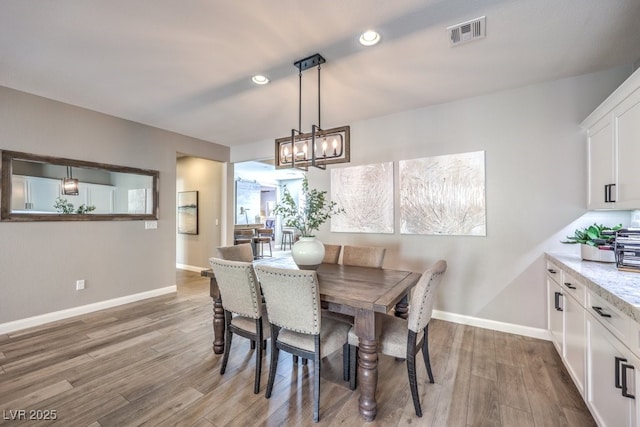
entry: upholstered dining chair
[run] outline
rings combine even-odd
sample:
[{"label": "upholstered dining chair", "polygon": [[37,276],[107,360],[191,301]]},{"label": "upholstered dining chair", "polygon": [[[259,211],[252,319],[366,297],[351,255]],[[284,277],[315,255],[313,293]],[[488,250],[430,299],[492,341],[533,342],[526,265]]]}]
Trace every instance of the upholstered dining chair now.
[{"label": "upholstered dining chair", "polygon": [[386,250],[386,248],[378,247],[369,247],[344,245],[343,249],[343,259],[342,261],[343,265],[369,267],[378,268],[382,268],[383,263]]},{"label": "upholstered dining chair", "polygon": [[324,244],[325,254],[322,263],[334,264],[338,264],[340,254],[342,247],[341,245],[328,244]]},{"label": "upholstered dining chair", "polygon": [[[447,268],[446,260],[439,260],[435,264],[425,271],[411,293],[408,319],[385,315],[380,316],[381,326],[381,334],[378,340],[378,352],[400,359],[406,359],[409,383],[415,411],[418,417],[423,416],[418,393],[415,360],[417,354],[421,349],[430,384],[434,382],[430,361],[428,343],[428,326],[432,315],[434,298],[442,277]],[[350,350],[350,388],[355,390],[356,374],[356,365],[358,338],[353,329],[350,329],[348,339]]]},{"label": "upholstered dining chair", "polygon": [[315,271],[284,269],[257,264],[256,270],[266,302],[267,310],[271,324],[271,357],[268,381],[265,398],[271,398],[277,367],[279,351],[281,350],[314,362],[314,403],[313,422],[319,421],[321,359],[338,350],[345,344],[350,326],[321,316],[319,286]]},{"label": "upholstered dining chair", "polygon": [[270,329],[266,313],[264,309],[259,285],[251,262],[233,261],[224,260],[219,258],[210,258],[209,261],[215,275],[219,288],[225,315],[225,342],[224,353],[220,371],[221,376],[225,372],[229,357],[233,334],[248,338],[252,343],[252,348],[256,348],[256,364],[254,386],[254,394],[259,393],[262,361],[263,343],[270,335]]},{"label": "upholstered dining chair", "polygon": [[229,246],[218,247],[217,249],[218,257],[225,260],[232,261],[252,262],[254,260],[254,256],[252,247],[251,243],[246,243],[242,244]]}]

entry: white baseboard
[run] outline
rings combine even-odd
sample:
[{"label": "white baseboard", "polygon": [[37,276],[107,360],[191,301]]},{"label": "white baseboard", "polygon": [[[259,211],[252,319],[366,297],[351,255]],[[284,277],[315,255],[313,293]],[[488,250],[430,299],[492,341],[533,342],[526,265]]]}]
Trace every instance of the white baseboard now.
[{"label": "white baseboard", "polygon": [[550,341],[551,339],[550,333],[548,330],[490,320],[452,313],[437,310],[433,310],[432,318],[433,318],[471,326],[530,337]]},{"label": "white baseboard", "polygon": [[181,264],[176,263],[176,268],[179,269],[191,271],[199,273],[202,271],[209,269],[207,268],[206,268]]},{"label": "white baseboard", "polygon": [[175,285],[144,292],[90,304],[36,316],[0,324],[0,334],[4,334],[27,328],[33,327],[60,320],[105,309],[162,295],[176,292],[178,288]]}]

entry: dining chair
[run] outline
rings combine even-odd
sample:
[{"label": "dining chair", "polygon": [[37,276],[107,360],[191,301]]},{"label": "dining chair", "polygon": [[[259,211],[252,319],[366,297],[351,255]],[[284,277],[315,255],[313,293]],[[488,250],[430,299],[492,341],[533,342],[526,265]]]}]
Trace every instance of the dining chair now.
[{"label": "dining chair", "polygon": [[254,259],[253,249],[251,243],[245,243],[243,244],[229,246],[217,247],[217,253],[219,258],[230,261],[235,261],[252,262]]},{"label": "dining chair", "polygon": [[234,244],[236,245],[248,243],[252,243],[254,235],[254,230],[252,229],[236,229],[238,230],[234,230]]},{"label": "dining chair", "polygon": [[210,258],[209,261],[217,281],[223,305],[225,317],[225,342],[224,353],[220,371],[221,376],[225,371],[229,357],[233,334],[249,339],[256,350],[256,364],[254,386],[254,394],[259,393],[262,361],[263,345],[270,335],[270,330],[267,315],[264,309],[259,285],[251,262],[233,261],[224,260],[219,258]]},{"label": "dining chair", "polygon": [[369,247],[344,245],[343,249],[343,259],[342,261],[343,265],[354,266],[381,268],[383,264],[386,248],[378,247]]},{"label": "dining chair", "polygon": [[319,421],[321,359],[338,350],[345,344],[350,326],[321,316],[319,286],[316,272],[312,270],[297,270],[277,268],[258,264],[255,269],[261,284],[271,325],[271,359],[266,394],[266,398],[271,398],[277,367],[279,351],[281,350],[314,362],[314,405],[313,422]]},{"label": "dining chair", "polygon": [[322,263],[337,264],[339,259],[340,254],[342,247],[341,245],[325,244],[324,243],[325,253]]},{"label": "dining chair", "polygon": [[266,228],[262,229],[257,229],[257,236],[253,238],[256,245],[256,250],[258,245],[260,245],[259,252],[257,249],[257,255],[260,259],[265,257],[264,252],[264,245],[268,243],[269,251],[269,257],[273,256],[271,243],[273,235],[273,229]]},{"label": "dining chair", "polygon": [[[415,411],[418,417],[423,417],[418,393],[415,360],[417,353],[421,350],[430,383],[434,383],[433,375],[430,362],[428,344],[428,326],[432,315],[434,298],[442,277],[447,268],[447,263],[443,260],[439,260],[422,274],[421,278],[411,292],[408,319],[385,315],[379,316],[381,327],[381,333],[378,342],[378,352],[400,359],[406,359],[409,383]],[[355,390],[356,382],[356,368],[358,337],[353,329],[349,330],[348,341],[350,348],[350,388]]]}]

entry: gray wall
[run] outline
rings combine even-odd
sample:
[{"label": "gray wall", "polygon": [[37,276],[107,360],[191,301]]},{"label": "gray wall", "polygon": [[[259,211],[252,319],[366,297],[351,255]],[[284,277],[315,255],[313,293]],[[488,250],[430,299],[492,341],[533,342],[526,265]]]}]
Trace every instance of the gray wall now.
[{"label": "gray wall", "polygon": [[[176,152],[214,160],[228,161],[229,148],[68,105],[6,88],[0,86],[0,148],[139,168],[159,170],[160,202],[158,230],[145,230],[143,221],[64,222],[0,223],[0,323],[11,321],[175,285],[176,241]],[[76,279],[86,279],[86,290],[75,291]]]},{"label": "gray wall", "polygon": [[[561,245],[560,241],[578,225],[600,221],[618,223],[629,215],[586,214],[586,149],[585,136],[579,127],[580,122],[632,72],[629,67],[545,83],[353,123],[331,123],[326,126],[351,124],[351,163],[340,167],[483,150],[486,156],[486,195],[487,237],[400,235],[396,209],[396,233],[392,235],[331,233],[328,223],[319,232],[320,239],[329,243],[383,246],[387,248],[385,266],[421,271],[441,257],[447,260],[449,268],[436,304],[437,309],[456,314],[538,328],[546,328],[545,292],[543,271],[543,253],[550,250],[577,251],[577,246]],[[231,149],[232,163],[269,155],[273,148],[273,139]],[[313,169],[308,173],[310,186],[330,191],[330,172]]]},{"label": "gray wall", "polygon": [[198,191],[199,203],[199,235],[177,234],[176,263],[185,268],[196,269],[209,268],[208,258],[216,255],[216,247],[220,246],[222,241],[221,228],[221,221],[223,198],[223,183],[225,167],[223,163],[192,157],[182,157],[177,160],[177,192],[186,191]]}]

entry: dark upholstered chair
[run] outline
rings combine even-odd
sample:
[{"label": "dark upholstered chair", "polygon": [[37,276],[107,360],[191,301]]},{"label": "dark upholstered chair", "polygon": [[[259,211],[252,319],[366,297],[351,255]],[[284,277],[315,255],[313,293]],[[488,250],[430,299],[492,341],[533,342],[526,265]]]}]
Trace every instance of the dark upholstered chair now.
[{"label": "dark upholstered chair", "polygon": [[338,264],[340,254],[342,247],[341,245],[325,244],[324,243],[325,253],[322,263],[334,264]]},{"label": "dark upholstered chair", "polygon": [[366,247],[345,245],[343,248],[343,258],[342,265],[382,268],[383,263],[386,250],[386,248],[378,247]]},{"label": "dark upholstered chair", "polygon": [[224,374],[228,360],[233,336],[235,334],[251,340],[252,348],[256,348],[256,365],[254,385],[254,393],[259,393],[262,361],[263,343],[270,335],[269,323],[264,309],[259,285],[251,262],[229,261],[218,258],[210,258],[209,262],[215,275],[219,288],[225,315],[225,343],[224,354],[220,374]]},{"label": "dark upholstered chair", "polygon": [[232,246],[218,247],[217,249],[218,257],[225,260],[234,261],[252,262],[254,260],[254,256],[252,247],[251,243],[246,243]]},{"label": "dark upholstered chair", "polygon": [[[428,327],[432,314],[435,293],[443,275],[447,268],[445,260],[440,260],[431,267],[425,271],[412,291],[409,307],[409,314],[407,320],[392,316],[386,315],[379,316],[381,323],[381,334],[378,340],[378,352],[400,359],[406,359],[409,383],[415,410],[417,416],[421,418],[422,414],[417,386],[415,359],[418,352],[422,350],[423,358],[430,382],[434,382],[429,356],[428,341]],[[356,347],[358,343],[358,338],[352,328],[349,332],[348,340],[352,357],[350,361],[350,388],[355,390],[356,374]]]},{"label": "dark upholstered chair", "polygon": [[315,423],[319,421],[321,359],[338,350],[345,344],[350,326],[344,323],[322,317],[321,313],[319,287],[315,271],[283,269],[258,264],[256,270],[266,302],[267,310],[271,324],[271,358],[266,397],[270,399],[276,374],[279,350],[281,350],[314,362],[314,406],[313,419]]}]

